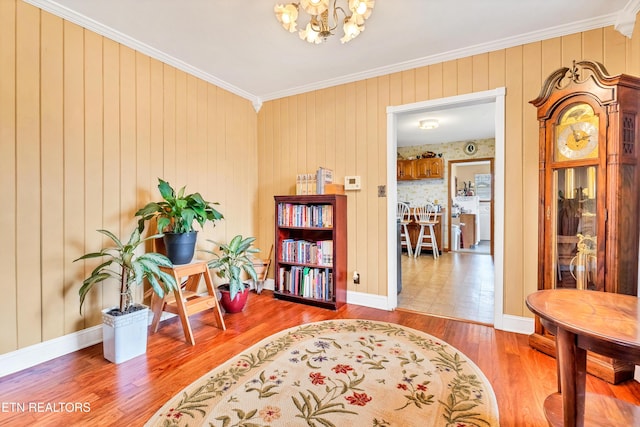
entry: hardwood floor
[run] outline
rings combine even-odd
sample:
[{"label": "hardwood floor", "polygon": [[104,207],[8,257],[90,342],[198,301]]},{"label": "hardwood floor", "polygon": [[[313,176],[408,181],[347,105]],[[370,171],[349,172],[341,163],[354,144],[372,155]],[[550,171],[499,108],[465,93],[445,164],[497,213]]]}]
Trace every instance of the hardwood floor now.
[{"label": "hardwood floor", "polygon": [[434,259],[430,254],[424,254],[417,258],[408,257],[405,253],[401,258],[402,278],[402,291],[398,296],[398,308],[429,314],[467,320],[492,325],[494,317],[494,273],[493,258],[488,254],[478,254],[459,252],[444,252],[438,259]]},{"label": "hardwood floor", "polygon": [[[157,334],[150,335],[147,354],[119,365],[112,364],[103,359],[101,345],[93,346],[0,379],[0,425],[23,426],[73,426],[142,425],[166,401],[186,386],[235,354],[277,331],[305,323],[328,319],[359,318],[393,322],[424,331],[447,342],[462,351],[479,366],[492,384],[497,398],[502,426],[546,426],[542,408],[545,397],[556,390],[555,359],[529,348],[527,336],[495,330],[488,326],[400,311],[389,312],[347,304],[336,312],[273,299],[271,292],[265,291],[261,295],[251,294],[245,312],[224,316],[227,328],[224,332],[216,328],[213,312],[204,312],[191,317],[196,346],[186,345],[180,322],[175,318],[163,322]],[[616,387],[591,376],[587,377],[587,391],[613,396],[640,405],[640,383],[629,381]],[[66,412],[60,402],[80,405],[80,411]],[[28,412],[30,402],[42,405],[39,411]],[[24,405],[27,411],[21,414],[19,404]],[[60,411],[45,413],[45,409]]]}]

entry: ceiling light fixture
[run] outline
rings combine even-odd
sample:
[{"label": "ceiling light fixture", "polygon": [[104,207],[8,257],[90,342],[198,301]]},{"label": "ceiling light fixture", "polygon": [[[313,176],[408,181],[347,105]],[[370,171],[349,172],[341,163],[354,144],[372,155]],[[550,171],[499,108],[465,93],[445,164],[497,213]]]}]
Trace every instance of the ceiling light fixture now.
[{"label": "ceiling light fixture", "polygon": [[304,29],[299,31],[300,38],[309,42],[317,44],[326,41],[328,37],[334,34],[333,32],[341,22],[338,18],[338,10],[345,17],[342,21],[344,36],[340,39],[343,44],[358,36],[364,29],[364,22],[371,14],[376,0],[348,0],[348,11],[340,6],[336,6],[337,0],[333,0],[333,6],[329,6],[330,0],[301,0],[297,3],[290,3],[286,5],[275,5],[274,11],[278,20],[286,30],[293,33],[297,30],[297,19],[300,8],[312,17]]},{"label": "ceiling light fixture", "polygon": [[439,123],[437,119],[427,119],[419,121],[419,128],[429,130],[437,128],[439,125]]}]

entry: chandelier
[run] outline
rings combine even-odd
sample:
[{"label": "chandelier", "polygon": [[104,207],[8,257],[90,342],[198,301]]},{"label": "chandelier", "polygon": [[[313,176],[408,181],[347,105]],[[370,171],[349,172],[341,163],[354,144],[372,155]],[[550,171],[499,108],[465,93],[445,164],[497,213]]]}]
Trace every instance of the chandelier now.
[{"label": "chandelier", "polygon": [[[331,0],[301,0],[297,3],[290,3],[286,5],[275,5],[274,11],[278,20],[287,31],[294,33],[297,29],[297,19],[300,8],[312,17],[304,29],[299,31],[300,38],[310,43],[319,44],[333,34],[339,23],[343,24],[344,36],[340,39],[342,43],[346,43],[359,35],[364,29],[364,22],[371,14],[376,0],[348,0],[348,11],[340,6],[336,6],[337,0],[333,0],[332,6],[328,5]],[[338,18],[338,11],[344,16],[342,22]]]}]

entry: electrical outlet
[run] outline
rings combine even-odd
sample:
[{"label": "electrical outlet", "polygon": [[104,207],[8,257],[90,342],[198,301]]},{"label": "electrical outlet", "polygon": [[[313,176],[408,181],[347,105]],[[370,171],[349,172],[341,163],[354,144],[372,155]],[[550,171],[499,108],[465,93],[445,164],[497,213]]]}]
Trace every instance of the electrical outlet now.
[{"label": "electrical outlet", "polygon": [[360,282],[360,277],[358,272],[356,271],[354,271],[353,276],[353,283],[355,284],[359,284]]},{"label": "electrical outlet", "polygon": [[379,186],[378,187],[378,197],[386,197],[386,185],[381,185]]}]

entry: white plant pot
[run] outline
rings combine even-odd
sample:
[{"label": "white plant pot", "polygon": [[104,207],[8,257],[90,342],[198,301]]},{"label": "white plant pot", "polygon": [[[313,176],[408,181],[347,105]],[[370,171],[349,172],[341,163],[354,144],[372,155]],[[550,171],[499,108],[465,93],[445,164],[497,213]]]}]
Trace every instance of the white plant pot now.
[{"label": "white plant pot", "polygon": [[121,316],[114,316],[107,314],[111,309],[106,309],[102,311],[103,315],[103,352],[106,359],[117,364],[131,359],[142,354],[146,353],[148,326],[148,306],[143,309]]}]

